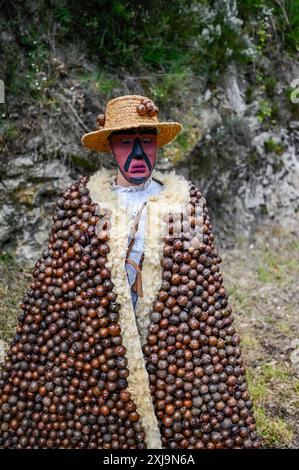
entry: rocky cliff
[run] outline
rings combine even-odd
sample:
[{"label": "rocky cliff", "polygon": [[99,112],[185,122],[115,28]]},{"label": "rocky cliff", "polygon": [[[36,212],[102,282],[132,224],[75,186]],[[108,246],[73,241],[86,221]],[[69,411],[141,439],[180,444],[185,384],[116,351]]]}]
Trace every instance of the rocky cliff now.
[{"label": "rocky cliff", "polygon": [[[0,251],[14,254],[19,259],[33,263],[41,251],[47,237],[55,202],[66,186],[83,174],[91,174],[102,165],[110,167],[115,165],[110,155],[87,152],[80,142],[82,134],[95,128],[95,118],[104,108],[106,101],[118,95],[132,93],[150,96],[160,107],[160,120],[169,119],[181,121],[185,129],[174,143],[159,152],[157,168],[166,171],[173,168],[189,177],[201,188],[208,202],[218,243],[222,246],[231,246],[239,238],[248,238],[259,228],[272,224],[278,224],[292,231],[298,230],[299,186],[299,108],[294,81],[299,78],[298,54],[288,55],[281,47],[276,50],[264,48],[255,58],[243,63],[236,57],[220,62],[226,46],[213,60],[219,59],[219,64],[201,73],[194,71],[191,66],[178,66],[173,72],[160,65],[148,71],[144,68],[137,73],[122,66],[106,67],[91,59],[83,42],[57,44],[55,22],[37,36],[33,36],[27,22],[21,22],[17,12],[22,2],[16,2],[1,20],[1,41],[2,75],[7,86],[4,104],[0,104],[0,148],[1,162],[0,231]],[[221,5],[230,6],[221,21],[232,28],[242,28],[235,2],[225,1]],[[69,2],[39,2],[39,8],[32,2],[24,2],[31,5],[32,23],[37,31],[43,4],[55,5]],[[207,38],[215,21],[212,6],[207,11],[211,29],[203,28],[201,38]],[[67,13],[62,17],[60,12],[60,24],[68,21]],[[217,24],[213,34],[219,34]]]}]

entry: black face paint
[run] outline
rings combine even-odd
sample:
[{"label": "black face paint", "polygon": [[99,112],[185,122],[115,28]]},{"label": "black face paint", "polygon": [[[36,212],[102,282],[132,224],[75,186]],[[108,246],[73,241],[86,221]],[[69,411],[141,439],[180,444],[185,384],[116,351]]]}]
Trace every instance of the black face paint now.
[{"label": "black face paint", "polygon": [[[151,173],[152,171],[152,165],[149,158],[148,157],[144,151],[142,147],[141,142],[139,137],[136,137],[133,148],[131,152],[128,157],[124,166],[124,170],[127,172],[129,169],[131,162],[133,158],[144,161],[148,168]],[[118,163],[117,164],[119,169],[122,174],[127,181],[134,184],[141,184],[145,182],[148,178],[148,176],[132,177],[128,177],[122,170],[122,169]]]},{"label": "black face paint", "polygon": [[139,137],[137,137],[134,142],[134,145],[131,153],[130,153],[124,166],[126,173],[129,169],[132,159],[134,158],[138,160],[144,160],[150,172],[152,171],[152,166],[150,161],[143,149]]},{"label": "black face paint", "polygon": [[[135,138],[132,150],[126,158],[125,162],[121,164],[118,163],[118,159],[113,151],[113,147],[111,144],[111,136],[119,134],[131,134],[136,135],[136,129],[128,129],[122,130],[115,131],[110,134],[108,138],[110,145],[112,153],[114,156],[121,174],[130,183],[138,185],[145,182],[149,177],[155,165],[155,158],[153,161],[144,151],[142,145],[141,140],[137,134],[136,138]],[[147,174],[144,176],[133,176],[131,177],[127,175],[129,169],[133,158],[143,162],[147,167]],[[157,130],[154,128],[141,128],[140,134],[157,134]]]}]

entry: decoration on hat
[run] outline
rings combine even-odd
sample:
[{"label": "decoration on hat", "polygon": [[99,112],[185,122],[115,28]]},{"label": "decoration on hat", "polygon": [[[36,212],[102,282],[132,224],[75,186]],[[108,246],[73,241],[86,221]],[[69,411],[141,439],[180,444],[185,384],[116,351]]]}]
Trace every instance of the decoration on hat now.
[{"label": "decoration on hat", "polygon": [[99,114],[96,119],[96,126],[99,128],[104,127],[105,121],[105,114]]},{"label": "decoration on hat", "polygon": [[155,105],[151,99],[141,99],[140,103],[137,107],[137,111],[139,115],[143,116],[147,115],[151,117],[153,117],[157,115],[159,111],[159,108]]}]

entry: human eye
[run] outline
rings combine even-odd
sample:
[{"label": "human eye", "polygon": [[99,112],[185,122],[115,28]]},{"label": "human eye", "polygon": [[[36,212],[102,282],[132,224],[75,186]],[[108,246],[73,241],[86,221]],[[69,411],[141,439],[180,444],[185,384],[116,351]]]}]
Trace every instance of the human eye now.
[{"label": "human eye", "polygon": [[152,142],[152,139],[150,138],[145,138],[144,137],[143,142],[147,144]]},{"label": "human eye", "polygon": [[122,139],[121,138],[121,143],[126,144],[128,144],[132,142],[132,139],[126,138]]}]

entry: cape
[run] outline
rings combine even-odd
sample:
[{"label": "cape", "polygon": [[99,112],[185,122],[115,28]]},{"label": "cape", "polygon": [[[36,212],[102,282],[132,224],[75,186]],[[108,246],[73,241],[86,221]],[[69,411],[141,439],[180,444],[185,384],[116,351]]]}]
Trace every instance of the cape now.
[{"label": "cape", "polygon": [[[130,289],[125,270],[125,263],[130,223],[121,223],[125,213],[125,206],[119,204],[111,187],[116,171],[102,168],[90,176],[83,176],[66,189],[57,201],[47,245],[35,264],[30,285],[22,300],[18,324],[1,369],[0,386],[0,445],[6,448],[55,448],[150,449],[255,448],[260,446],[238,337],[234,327],[234,319],[220,268],[222,260],[216,249],[206,200],[192,181],[172,171],[164,173],[154,169],[152,175],[164,184],[160,194],[150,196],[147,203],[147,225],[152,233],[146,238],[142,273],[143,297],[139,297],[135,313],[132,306]],[[190,223],[185,223],[186,212],[190,217]],[[182,229],[178,236],[176,230],[178,223]]]}]

